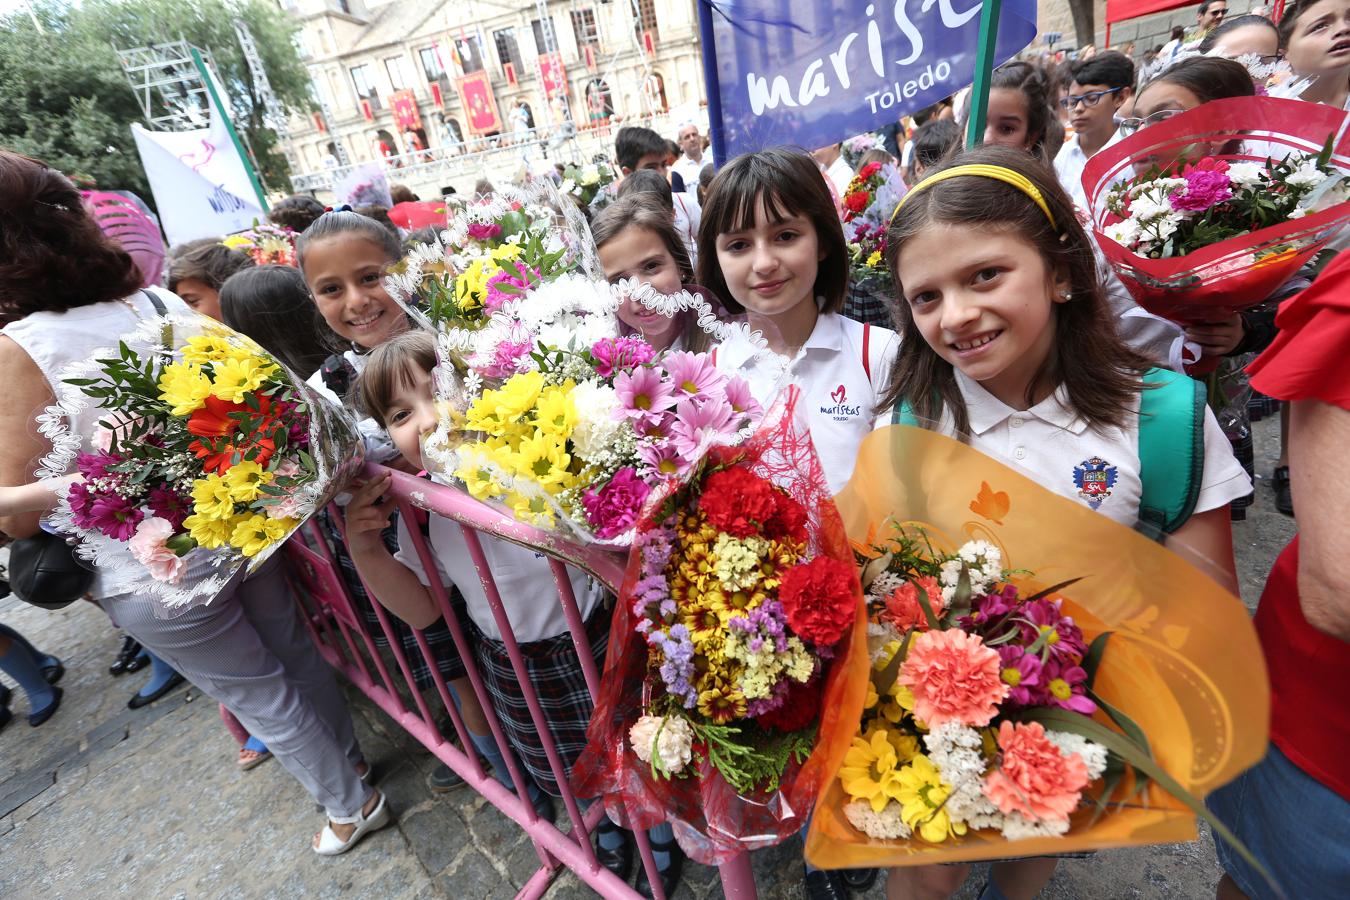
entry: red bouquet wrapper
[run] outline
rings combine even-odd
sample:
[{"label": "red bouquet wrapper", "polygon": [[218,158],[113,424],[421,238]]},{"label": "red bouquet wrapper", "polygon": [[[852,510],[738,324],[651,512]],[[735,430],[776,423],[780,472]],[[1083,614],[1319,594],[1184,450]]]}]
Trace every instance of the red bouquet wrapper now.
[{"label": "red bouquet wrapper", "polygon": [[1345,128],[1346,112],[1326,105],[1269,97],[1240,97],[1213,101],[1144,129],[1094,154],[1084,169],[1083,184],[1089,200],[1091,222],[1101,250],[1138,304],[1147,311],[1183,325],[1216,321],[1265,301],[1350,221],[1350,202],[1341,202],[1299,218],[1214,243],[1183,256],[1157,259],[1138,256],[1106,236],[1102,229],[1121,220],[1106,208],[1106,197],[1113,187],[1137,176],[1132,164],[1139,159],[1165,168],[1183,157],[1193,161],[1205,156],[1230,163],[1279,161],[1294,153],[1317,155],[1331,138],[1335,140],[1329,165],[1350,175],[1350,137]]},{"label": "red bouquet wrapper", "polygon": [[405,201],[391,207],[388,211],[389,219],[404,230],[414,230],[430,226],[444,229],[448,223],[447,206],[443,200],[437,201]]},{"label": "red bouquet wrapper", "polygon": [[[861,714],[867,682],[865,609],[856,577],[851,585],[856,601],[852,625],[836,645],[823,677],[800,689],[815,696],[789,698],[793,710],[819,702],[819,725],[812,754],[802,763],[789,763],[777,789],[747,796],[734,791],[707,760],[695,757],[687,776],[661,780],[632,752],[627,733],[643,712],[654,682],[659,688],[661,679],[648,671],[648,645],[636,627],[632,601],[641,566],[640,548],[635,544],[615,612],[601,688],[588,731],[588,744],[575,765],[571,784],[579,797],[602,797],[612,818],[631,829],[647,829],[669,821],[684,852],[698,862],[716,866],[743,852],[775,845],[801,830],[831,773],[831,760],[842,757]],[[855,569],[853,555],[818,458],[804,427],[793,421],[800,392],[791,387],[763,420],[760,428],[743,446],[713,448],[709,456],[716,461],[736,461],[785,490],[807,510],[808,547],[818,556],[826,556]],[[649,503],[638,532],[650,530],[667,518],[666,501],[682,488],[676,485]],[[800,723],[786,722],[785,731]]]}]

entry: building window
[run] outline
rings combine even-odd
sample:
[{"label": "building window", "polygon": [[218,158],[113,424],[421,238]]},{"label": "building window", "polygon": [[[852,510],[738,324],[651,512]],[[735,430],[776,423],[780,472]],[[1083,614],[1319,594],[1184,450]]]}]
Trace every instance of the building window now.
[{"label": "building window", "polygon": [[485,69],[478,39],[470,36],[455,39],[456,54],[462,73],[467,74]]},{"label": "building window", "polygon": [[425,79],[428,83],[435,82],[443,78],[445,71],[440,59],[437,48],[433,46],[420,49],[418,53]]},{"label": "building window", "polygon": [[358,100],[365,99],[371,104],[372,109],[379,109],[380,105],[377,92],[373,83],[371,67],[367,64],[351,67],[350,73]]},{"label": "building window", "polygon": [[531,23],[537,55],[544,55],[558,51],[559,46],[551,18],[541,19],[532,19]]},{"label": "building window", "polygon": [[655,8],[655,0],[631,0],[635,16],[634,23],[636,35],[640,41],[645,33],[649,31],[654,41],[658,36],[658,29]]},{"label": "building window", "polygon": [[514,71],[517,81],[524,75],[524,69],[521,60],[521,56],[513,29],[508,28],[493,32],[499,62],[504,70],[507,65],[511,66]]},{"label": "building window", "polygon": [[385,66],[391,87],[393,91],[401,91],[409,88],[409,80],[407,76],[403,56],[385,58]]},{"label": "building window", "polygon": [[571,21],[579,53],[587,46],[598,49],[600,41],[598,25],[594,11],[591,9],[571,10]]}]

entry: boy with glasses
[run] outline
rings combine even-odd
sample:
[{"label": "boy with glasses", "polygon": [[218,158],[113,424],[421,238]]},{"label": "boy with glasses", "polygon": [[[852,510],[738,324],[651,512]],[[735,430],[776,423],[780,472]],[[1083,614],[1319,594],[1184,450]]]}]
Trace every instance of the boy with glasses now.
[{"label": "boy with glasses", "polygon": [[1054,161],[1054,166],[1061,183],[1080,210],[1088,210],[1086,194],[1082,184],[1082,174],[1087,161],[1101,149],[1121,139],[1116,120],[1117,113],[1132,94],[1135,72],[1133,61],[1119,52],[1109,51],[1095,55],[1075,69],[1068,95],[1058,101],[1067,112],[1074,135],[1062,146]]}]

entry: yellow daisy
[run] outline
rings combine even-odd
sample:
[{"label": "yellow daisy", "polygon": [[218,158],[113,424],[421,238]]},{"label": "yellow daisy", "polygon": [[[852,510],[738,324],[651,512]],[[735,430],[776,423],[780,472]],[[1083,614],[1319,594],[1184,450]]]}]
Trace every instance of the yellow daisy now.
[{"label": "yellow daisy", "polygon": [[163,368],[158,385],[160,392],[160,399],[169,405],[173,416],[187,416],[204,405],[206,398],[212,394],[212,383],[199,366],[191,363],[171,363]]}]

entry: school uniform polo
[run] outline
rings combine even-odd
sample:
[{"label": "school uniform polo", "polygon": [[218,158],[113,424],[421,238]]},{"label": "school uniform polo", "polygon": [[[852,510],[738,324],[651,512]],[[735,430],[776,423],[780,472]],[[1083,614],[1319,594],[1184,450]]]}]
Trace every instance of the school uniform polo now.
[{"label": "school uniform polo", "polygon": [[[547,558],[543,555],[489,535],[479,535],[480,542],[516,639],[519,643],[528,643],[568,634],[568,627]],[[464,597],[470,619],[487,638],[500,642],[502,638],[460,526],[452,520],[433,514],[429,516],[428,539],[443,584],[453,583]],[[569,567],[568,572],[578,609],[584,621],[600,604],[603,594],[594,581],[579,570]],[[399,549],[394,558],[414,572],[422,585],[430,585],[429,577],[413,545],[403,516],[398,521]]]},{"label": "school uniform polo", "polygon": [[[1044,401],[1025,411],[1009,407],[970,378],[959,372],[955,374],[968,411],[972,446],[1008,464],[1042,486],[1085,505],[1121,523],[1133,526],[1138,518],[1142,486],[1138,448],[1138,400],[1130,428],[1094,429],[1069,406],[1067,390],[1062,386]],[[1200,491],[1194,514],[1219,508],[1251,492],[1251,481],[1235,457],[1212,411],[1206,408],[1204,430],[1205,452]],[[950,412],[943,413],[943,433],[954,434]]]},{"label": "school uniform polo", "polygon": [[780,392],[791,383],[801,389],[800,413],[808,427],[832,493],[839,493],[851,477],[860,443],[873,428],[879,403],[886,390],[899,343],[898,335],[887,329],[863,324],[832,313],[821,313],[811,334],[794,358],[788,359],[767,350],[757,352],[753,346],[736,338],[714,349],[714,362],[722,371],[745,378],[757,402],[767,411]]}]

